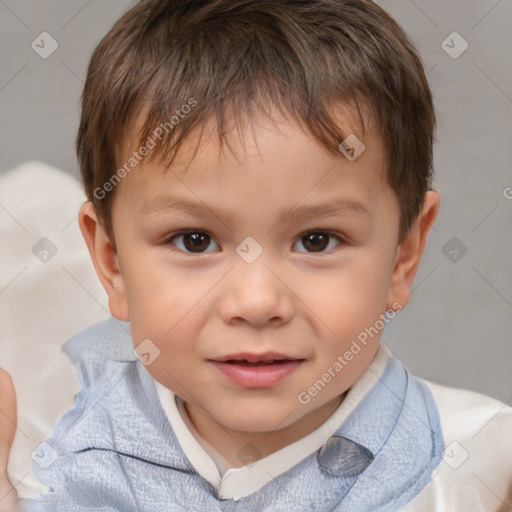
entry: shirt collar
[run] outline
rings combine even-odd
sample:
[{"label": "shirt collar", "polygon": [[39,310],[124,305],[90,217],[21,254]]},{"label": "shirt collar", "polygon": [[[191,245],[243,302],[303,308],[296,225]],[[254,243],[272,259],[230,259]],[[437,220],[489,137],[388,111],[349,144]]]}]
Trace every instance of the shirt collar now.
[{"label": "shirt collar", "polygon": [[[339,472],[341,463],[345,474],[352,475],[364,470],[387,438],[400,411],[399,402],[388,410],[381,427],[375,424],[375,418],[367,407],[364,408],[365,414],[361,415],[359,410],[362,402],[375,387],[380,387],[399,390],[401,386],[393,386],[393,379],[389,376],[383,380],[390,356],[388,349],[381,343],[371,364],[360,378],[350,389],[341,404],[326,422],[317,429],[305,437],[260,460],[242,467],[227,469],[227,463],[197,432],[189,419],[184,407],[178,408],[180,398],[156,381],[154,382],[162,407],[185,454],[198,473],[216,488],[220,498],[237,500],[256,492],[276,477],[286,472],[319,449],[318,460],[321,470]],[[341,452],[343,457],[335,455]],[[357,409],[359,414],[353,414]]]}]

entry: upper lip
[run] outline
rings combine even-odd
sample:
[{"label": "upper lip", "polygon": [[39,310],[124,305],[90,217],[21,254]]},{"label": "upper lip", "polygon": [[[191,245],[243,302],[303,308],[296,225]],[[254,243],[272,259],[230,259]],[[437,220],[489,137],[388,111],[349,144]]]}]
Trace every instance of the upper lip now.
[{"label": "upper lip", "polygon": [[267,352],[259,354],[249,353],[242,353],[231,354],[219,357],[210,360],[217,362],[225,362],[230,360],[234,360],[239,361],[245,360],[251,363],[255,363],[263,361],[280,360],[299,360],[303,359],[290,356],[275,352]]}]

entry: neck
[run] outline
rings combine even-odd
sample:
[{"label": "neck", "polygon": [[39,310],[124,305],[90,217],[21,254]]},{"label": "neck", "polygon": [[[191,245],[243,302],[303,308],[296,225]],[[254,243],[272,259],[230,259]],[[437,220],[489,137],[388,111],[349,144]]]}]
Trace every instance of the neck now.
[{"label": "neck", "polygon": [[185,403],[185,407],[190,420],[201,437],[220,454],[235,468],[241,467],[247,464],[247,459],[240,456],[240,451],[249,444],[255,448],[251,450],[251,463],[261,459],[305,437],[325,423],[338,407],[346,396],[346,391],[343,395],[336,397],[319,408],[312,411],[285,428],[268,432],[249,432],[235,430],[220,424],[202,410],[190,403]]}]

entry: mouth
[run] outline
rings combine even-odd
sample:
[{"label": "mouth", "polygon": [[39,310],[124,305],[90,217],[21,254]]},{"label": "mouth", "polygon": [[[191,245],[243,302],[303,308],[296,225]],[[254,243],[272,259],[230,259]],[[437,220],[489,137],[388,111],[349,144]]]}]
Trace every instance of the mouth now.
[{"label": "mouth", "polygon": [[289,361],[294,361],[303,360],[303,359],[282,354],[275,352],[266,352],[261,354],[245,353],[232,354],[213,359],[210,361],[223,363],[255,365],[268,365],[277,364]]},{"label": "mouth", "polygon": [[[231,359],[223,362],[229,364],[234,364],[242,366],[254,367],[263,366],[273,365],[285,363],[293,360],[289,359],[275,360],[266,360],[255,362],[251,362],[247,360],[243,359],[244,360],[237,360]],[[220,362],[219,360],[215,362]]]},{"label": "mouth", "polygon": [[246,353],[226,356],[209,361],[220,370],[223,375],[239,386],[246,388],[254,388],[271,387],[295,371],[305,359],[300,358],[296,358],[274,353],[256,354],[248,354]]}]

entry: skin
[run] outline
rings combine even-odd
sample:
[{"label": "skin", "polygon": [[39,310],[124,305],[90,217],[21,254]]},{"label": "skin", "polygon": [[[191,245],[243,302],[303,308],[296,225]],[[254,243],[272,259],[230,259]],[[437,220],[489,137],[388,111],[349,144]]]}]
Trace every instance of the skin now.
[{"label": "skin", "polygon": [[[386,310],[406,307],[430,228],[438,213],[440,201],[437,191],[427,191],[423,208],[405,239],[398,244],[399,205],[393,190],[385,183],[385,156],[377,132],[370,130],[363,138],[353,126],[345,125],[345,133],[355,133],[366,144],[366,151],[352,163],[342,155],[331,155],[291,120],[256,120],[251,136],[229,139],[233,152],[220,150],[216,137],[205,138],[194,160],[195,141],[189,140],[170,169],[144,161],[116,187],[112,210],[115,241],[108,238],[90,201],[82,206],[78,220],[96,271],[108,296],[110,310],[115,319],[130,320],[134,347],[149,338],[161,353],[147,368],[153,377],[185,400],[187,411],[200,435],[237,468],[246,464],[236,453],[251,442],[255,461],[296,441],[320,427],[338,407],[346,393],[371,364],[380,342],[380,332],[306,405],[297,400],[299,393],[306,391],[344,354],[358,334],[375,324]],[[295,372],[271,387],[246,389],[234,384],[207,360],[243,351],[254,353],[275,351],[304,360]],[[13,421],[0,420],[0,481],[3,496],[11,487],[6,471],[16,420],[16,405],[13,383],[5,372],[0,372],[0,408]],[[358,201],[368,209],[368,215],[342,209],[331,215],[311,215],[295,218],[282,214],[292,207],[331,202],[338,199]],[[172,208],[155,208],[150,212],[142,213],[156,197],[171,194],[182,199],[198,202],[204,212],[192,215]],[[264,251],[250,264],[240,257],[235,250],[248,235],[254,238]],[[187,229],[201,230],[208,235],[198,250],[184,235],[170,240],[175,233]],[[0,512],[9,512],[15,508],[15,491],[0,502]],[[325,233],[316,247],[306,236],[313,230]],[[233,214],[226,219],[219,210],[227,207]]]},{"label": "skin", "polygon": [[7,473],[7,469],[10,451],[14,439],[17,422],[17,415],[16,396],[14,386],[11,378],[7,372],[0,368],[0,512],[10,512],[15,510],[17,494],[15,489],[9,479]]},{"label": "skin", "polygon": [[[146,368],[154,378],[186,401],[188,414],[199,433],[236,468],[245,464],[236,454],[246,443],[253,443],[262,458],[318,429],[340,404],[344,393],[356,382],[372,362],[379,343],[380,333],[305,406],[296,397],[315,383],[366,327],[371,327],[388,308],[407,306],[410,288],[421,259],[427,235],[439,209],[439,196],[434,190],[426,194],[424,207],[406,239],[398,246],[399,204],[393,191],[385,182],[385,159],[377,132],[369,132],[364,139],[366,151],[352,163],[343,154],[332,155],[292,122],[279,117],[274,121],[258,119],[250,136],[230,138],[231,151],[221,151],[215,136],[203,140],[198,154],[192,159],[195,141],[184,145],[171,169],[143,163],[116,187],[112,211],[115,247],[102,228],[90,203],[85,203],[78,218],[97,273],[107,293],[111,313],[120,320],[130,320],[135,348],[146,338],[159,348],[160,356]],[[208,360],[239,352],[259,353],[273,351],[304,360],[296,371],[272,387],[248,389],[232,383]],[[339,199],[358,201],[366,206],[369,215],[344,210],[328,216],[287,217],[282,214],[293,206],[312,205]],[[155,203],[159,197],[170,195],[198,203],[203,212],[192,214]],[[236,247],[249,235],[262,247],[263,253],[250,265],[236,253]],[[189,228],[207,233],[199,250],[184,236],[170,240],[177,232]],[[330,231],[336,236],[324,238],[318,253],[303,236],[314,230]],[[228,219],[219,211],[224,207],[233,214]],[[346,133],[358,133],[348,125]]]}]

